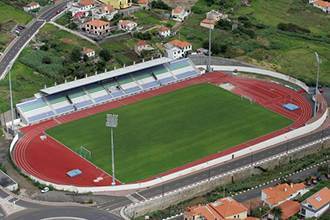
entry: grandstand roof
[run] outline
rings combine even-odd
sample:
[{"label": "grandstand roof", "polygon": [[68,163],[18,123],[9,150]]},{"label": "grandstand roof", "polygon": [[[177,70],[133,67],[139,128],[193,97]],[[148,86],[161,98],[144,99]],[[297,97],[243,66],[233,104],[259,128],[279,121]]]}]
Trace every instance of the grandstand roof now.
[{"label": "grandstand roof", "polygon": [[126,74],[132,72],[141,70],[145,69],[162,64],[166,63],[171,61],[172,59],[165,57],[155,59],[139,63],[122,68],[95,75],[85,78],[80,79],[66,83],[57,85],[52,87],[41,89],[40,91],[41,93],[49,95],[54,94],[68,90],[87,85],[94,83],[114,77]]}]

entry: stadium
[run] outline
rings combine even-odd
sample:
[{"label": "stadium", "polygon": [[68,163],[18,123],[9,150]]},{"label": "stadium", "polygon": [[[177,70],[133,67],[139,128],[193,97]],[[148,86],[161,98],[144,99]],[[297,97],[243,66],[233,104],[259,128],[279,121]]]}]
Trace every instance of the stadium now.
[{"label": "stadium", "polygon": [[[167,181],[202,169],[215,163],[235,158],[265,147],[274,144],[279,140],[288,139],[312,124],[316,120],[312,116],[312,103],[306,90],[292,83],[255,77],[247,77],[245,73],[237,75],[234,71],[217,71],[206,73],[188,58],[174,60],[164,57],[155,59],[43,89],[32,98],[16,105],[20,118],[19,133],[14,140],[11,147],[11,157],[18,168],[26,175],[39,182],[52,185],[59,189],[68,189],[64,186],[80,188],[93,187],[111,187],[112,181],[110,131],[105,125],[107,113],[119,114],[119,123],[114,135],[115,147],[116,187],[132,185],[142,187],[141,183],[148,183],[152,186],[152,181]],[[318,108],[318,118],[326,110],[321,99]],[[70,175],[74,170],[79,172]]]}]

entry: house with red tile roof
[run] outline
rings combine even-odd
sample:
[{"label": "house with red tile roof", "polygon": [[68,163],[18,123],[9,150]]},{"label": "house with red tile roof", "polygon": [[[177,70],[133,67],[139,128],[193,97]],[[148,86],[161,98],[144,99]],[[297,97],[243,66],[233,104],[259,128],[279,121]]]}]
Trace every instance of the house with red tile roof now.
[{"label": "house with red tile roof", "polygon": [[314,194],[301,203],[300,214],[306,218],[314,218],[312,217],[318,218],[328,210],[330,206],[330,189],[326,187],[324,187],[319,191]]},{"label": "house with red tile roof", "polygon": [[87,56],[88,58],[95,57],[96,54],[94,49],[90,48],[88,48],[84,47],[82,50],[82,54]]},{"label": "house with red tile roof", "polygon": [[169,37],[171,34],[171,29],[165,26],[161,26],[158,31],[159,36],[163,38]]},{"label": "house with red tile roof", "polygon": [[280,205],[279,206],[282,212],[281,219],[283,220],[287,220],[291,217],[299,213],[300,209],[300,203],[296,201],[288,200],[286,201]]},{"label": "house with red tile roof", "polygon": [[204,19],[203,19],[200,24],[200,26],[210,29],[214,29],[215,25],[216,25],[217,21],[212,19],[206,19],[208,18]]},{"label": "house with red tile roof", "polygon": [[319,0],[309,0],[309,3],[313,5],[315,7],[320,9],[324,12],[329,14],[330,12],[330,3],[329,1]]},{"label": "house with red tile roof", "polygon": [[118,29],[120,30],[127,31],[131,31],[135,28],[137,27],[137,23],[130,20],[119,20],[118,25]]},{"label": "house with red tile roof", "polygon": [[181,58],[187,56],[187,55],[191,50],[192,52],[192,44],[186,41],[183,41],[175,39],[165,44],[166,56],[170,58],[175,59]]},{"label": "house with red tile roof", "polygon": [[144,8],[147,8],[149,5],[149,0],[139,0],[137,1],[138,5],[139,5]]},{"label": "house with red tile roof", "polygon": [[303,183],[299,183],[295,184],[291,183],[292,184],[283,183],[285,184],[280,184],[273,187],[269,187],[262,190],[261,196],[261,200],[271,208],[278,206],[288,200],[290,200],[294,198],[299,195],[302,195],[307,192],[306,187]]},{"label": "house with red tile roof", "polygon": [[101,4],[101,5],[97,7],[93,10],[92,11],[92,16],[97,19],[106,19],[107,21],[111,21],[118,12],[111,4]]},{"label": "house with red tile roof", "polygon": [[186,17],[190,14],[190,11],[185,9],[181,6],[177,6],[176,8],[172,9],[171,16],[173,20],[182,22],[183,21],[184,21]]},{"label": "house with red tile roof", "polygon": [[216,201],[212,203],[210,203],[206,205],[200,205],[192,207],[189,207],[184,213],[184,219],[187,220],[213,220],[238,219],[242,219],[244,220],[249,218],[247,215],[248,209],[242,204],[238,202],[230,197],[226,197],[228,198],[223,198]]},{"label": "house with red tile roof", "polygon": [[71,14],[73,17],[77,13],[83,12],[88,13],[93,9],[95,8],[96,4],[97,3],[93,0],[79,0],[81,1],[70,3],[72,2],[68,3],[68,11],[72,13]]},{"label": "house with red tile roof", "polygon": [[102,20],[96,19],[94,19],[89,21],[84,24],[82,29],[86,32],[90,34],[101,36],[101,35],[105,35],[109,33],[110,33],[110,23]]},{"label": "house with red tile roof", "polygon": [[36,2],[32,2],[23,7],[24,11],[28,12],[40,9],[40,4]]}]

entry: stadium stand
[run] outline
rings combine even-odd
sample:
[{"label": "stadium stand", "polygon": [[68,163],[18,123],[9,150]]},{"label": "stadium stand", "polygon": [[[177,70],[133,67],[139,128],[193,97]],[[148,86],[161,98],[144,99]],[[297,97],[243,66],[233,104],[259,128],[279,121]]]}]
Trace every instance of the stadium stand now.
[{"label": "stadium stand", "polygon": [[126,96],[149,90],[167,84],[197,76],[201,73],[188,58],[174,61],[166,57],[162,57],[157,59],[153,59],[148,61],[118,69],[66,83],[43,89],[40,90],[33,99],[20,103],[16,105],[20,117],[23,124],[31,124],[74,111],[91,107],[98,104],[114,100]]}]

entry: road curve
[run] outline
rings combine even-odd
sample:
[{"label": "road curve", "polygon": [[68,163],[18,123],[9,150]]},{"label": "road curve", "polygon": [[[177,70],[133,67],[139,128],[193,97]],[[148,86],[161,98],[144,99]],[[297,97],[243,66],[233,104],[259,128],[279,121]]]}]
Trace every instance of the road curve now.
[{"label": "road curve", "polygon": [[24,46],[30,41],[32,36],[39,31],[39,30],[43,25],[44,23],[49,21],[59,13],[59,12],[64,10],[68,1],[64,1],[52,7],[41,14],[36,20],[32,22],[32,24],[27,27],[23,33],[18,37],[16,41],[11,47],[4,55],[0,62],[0,79],[3,79],[8,71],[11,67],[15,60],[18,56]]},{"label": "road curve", "polygon": [[103,220],[121,220],[122,218],[108,212],[87,207],[45,207],[40,209],[28,209],[11,215],[6,218],[8,220],[26,220],[45,219],[49,220],[50,219],[54,220],[61,219],[86,219],[90,220],[94,219]]}]

